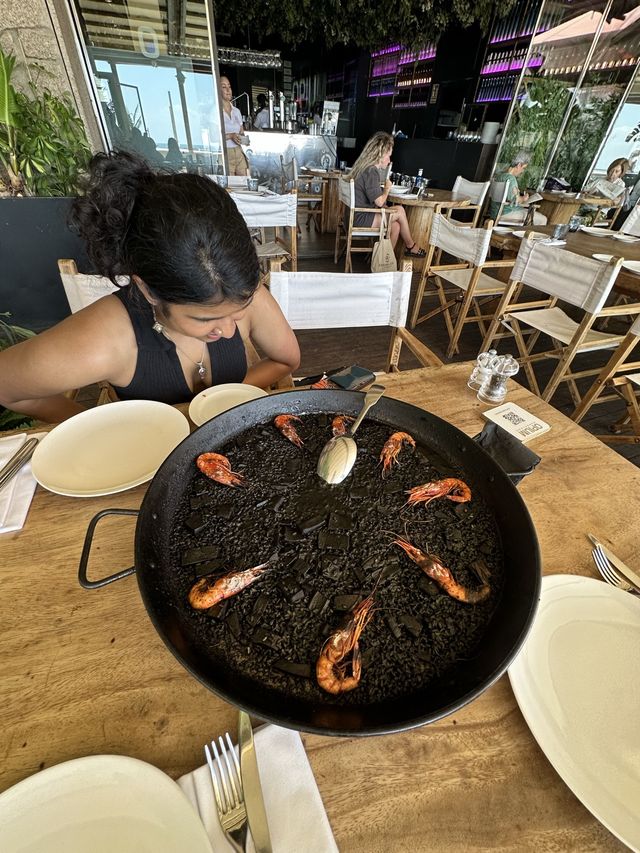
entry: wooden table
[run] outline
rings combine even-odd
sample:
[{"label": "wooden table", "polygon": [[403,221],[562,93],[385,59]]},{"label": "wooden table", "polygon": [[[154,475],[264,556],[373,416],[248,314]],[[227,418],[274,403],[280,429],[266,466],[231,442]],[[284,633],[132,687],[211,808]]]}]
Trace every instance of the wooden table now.
[{"label": "wooden table", "polygon": [[[235,732],[237,712],[187,674],[165,647],[146,613],[133,576],[92,593],[79,588],[77,564],[87,523],[97,510],[110,506],[137,508],[145,490],[141,487],[114,496],[82,500],[53,495],[38,488],[24,530],[1,536],[0,667],[2,690],[0,791],[47,766],[83,755],[107,753],[131,755],[154,764],[175,778],[203,763],[203,743],[228,729]],[[341,853],[485,850],[513,851],[621,851],[625,849],[574,797],[539,749],[520,712],[506,676],[468,706],[441,721],[413,731],[383,737],[338,739],[304,734],[303,738]],[[592,531],[637,569],[637,527],[629,522],[640,510],[640,471],[547,404],[514,383],[509,398],[553,425],[551,430],[532,444],[543,462],[519,487],[538,531],[545,573],[572,573],[596,577],[585,532]],[[409,371],[383,378],[390,396],[428,408],[472,435],[481,430],[483,406],[466,386],[471,365],[463,364]],[[89,575],[99,576],[131,564],[135,520],[106,521],[95,542]]]},{"label": "wooden table", "polygon": [[[428,188],[420,198],[409,198],[405,195],[396,195],[390,194],[388,198],[389,202],[402,205],[406,210],[409,227],[412,235],[418,246],[427,249],[434,211],[439,207],[444,211],[451,209],[468,207],[470,203],[469,197],[447,190]],[[396,253],[400,258],[404,252],[404,244],[399,238],[396,248]],[[421,269],[423,264],[422,259],[414,259],[414,269]]]},{"label": "wooden table", "polygon": [[[595,236],[580,230],[575,232],[569,232],[566,236],[566,250],[588,257],[597,254],[615,255],[633,261],[640,261],[640,241],[630,243],[618,240],[611,236]],[[615,291],[640,301],[640,275],[622,268],[616,280],[614,287]],[[521,239],[512,233],[506,234],[500,234],[494,230],[491,241],[491,245],[503,251],[505,255],[516,255],[519,250]],[[554,225],[534,226],[530,229],[538,233],[552,234]],[[618,232],[613,232],[603,229],[603,235],[610,235]]]},{"label": "wooden table", "polygon": [[323,234],[329,232],[335,233],[338,224],[339,210],[340,205],[338,181],[344,174],[338,170],[334,170],[326,171],[306,168],[299,174],[299,179],[304,179],[306,175],[315,176],[326,180],[326,194],[323,201],[323,208],[321,218],[321,230]]},{"label": "wooden table", "polygon": [[548,225],[563,224],[568,224],[572,216],[576,214],[582,205],[586,205],[598,207],[610,207],[615,206],[611,199],[599,197],[570,194],[566,195],[561,193],[541,192],[542,201],[536,204],[540,213],[546,216]]}]

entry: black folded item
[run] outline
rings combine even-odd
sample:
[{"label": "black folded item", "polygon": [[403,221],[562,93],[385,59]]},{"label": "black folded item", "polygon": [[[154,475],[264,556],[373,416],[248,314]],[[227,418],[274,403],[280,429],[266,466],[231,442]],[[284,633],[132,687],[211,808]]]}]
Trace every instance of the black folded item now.
[{"label": "black folded item", "polygon": [[521,441],[493,422],[488,422],[480,433],[474,436],[474,440],[493,458],[508,475],[516,486],[526,475],[532,472],[540,461],[540,457],[524,445]]}]

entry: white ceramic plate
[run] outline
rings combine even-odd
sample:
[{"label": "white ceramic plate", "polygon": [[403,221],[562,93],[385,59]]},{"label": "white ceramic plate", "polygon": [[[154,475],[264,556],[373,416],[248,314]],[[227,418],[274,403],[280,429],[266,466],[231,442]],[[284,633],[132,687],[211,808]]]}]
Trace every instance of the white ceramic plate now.
[{"label": "white ceramic plate", "polygon": [[586,226],[581,225],[580,230],[588,234],[596,236],[604,237],[608,237],[612,236],[612,232],[610,230],[603,227],[599,228],[598,227]]},{"label": "white ceramic plate", "polygon": [[504,226],[494,226],[491,230],[497,234],[504,235],[512,233],[512,229],[508,227]]},{"label": "white ceramic plate", "polygon": [[191,432],[187,418],[176,409],[166,404],[152,401],[134,400],[102,405],[76,415],[57,426],[39,443],[32,458],[33,477],[45,488],[59,494],[77,497],[90,497],[115,493],[138,485],[151,479],[167,456]]},{"label": "white ceramic plate", "polygon": [[613,255],[599,253],[595,253],[591,255],[592,258],[602,262],[609,262],[613,256]]},{"label": "white ceramic plate", "polygon": [[191,402],[189,408],[189,416],[194,423],[199,426],[221,413],[242,403],[262,397],[267,396],[267,392],[254,386],[241,383],[229,383],[208,388],[199,393]]},{"label": "white ceramic plate", "polygon": [[[532,236],[534,240],[543,240],[550,239],[548,235],[538,232],[532,232]],[[518,230],[512,232],[514,236],[518,237],[522,240],[527,232],[524,230]]]},{"label": "white ceramic plate", "polygon": [[114,755],[100,755],[71,760],[36,773],[0,795],[0,849],[9,853],[147,853],[175,853],[182,850],[191,853],[212,853],[212,848],[202,822],[177,784],[156,767],[133,758]]},{"label": "white ceramic plate", "polygon": [[640,850],[640,727],[637,722],[640,700],[640,598],[605,583],[589,578],[565,575],[543,577],[540,604],[531,630],[521,651],[508,671],[512,687],[524,717],[538,743],[557,772],[582,803],[615,835],[634,850]]},{"label": "white ceramic plate", "polygon": [[390,190],[390,194],[395,195],[401,195],[405,194],[409,192],[411,188],[409,187],[405,187],[393,185]]},{"label": "white ceramic plate", "polygon": [[622,267],[636,274],[640,274],[640,261],[624,260],[622,263]]},{"label": "white ceramic plate", "polygon": [[632,235],[629,235],[617,232],[611,232],[611,236],[620,241],[628,243],[639,242],[640,238]]}]

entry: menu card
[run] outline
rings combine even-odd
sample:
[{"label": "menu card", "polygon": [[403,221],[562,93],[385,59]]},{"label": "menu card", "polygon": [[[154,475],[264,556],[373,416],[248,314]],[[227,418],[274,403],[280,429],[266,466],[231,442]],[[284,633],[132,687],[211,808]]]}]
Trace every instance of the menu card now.
[{"label": "menu card", "polygon": [[551,429],[550,425],[526,411],[514,403],[506,403],[482,413],[484,418],[497,424],[524,443],[528,442],[542,435]]}]

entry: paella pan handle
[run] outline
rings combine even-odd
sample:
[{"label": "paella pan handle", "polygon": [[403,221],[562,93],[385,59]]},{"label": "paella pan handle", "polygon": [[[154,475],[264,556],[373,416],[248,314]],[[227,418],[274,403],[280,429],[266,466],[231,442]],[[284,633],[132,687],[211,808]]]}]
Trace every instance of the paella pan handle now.
[{"label": "paella pan handle", "polygon": [[93,581],[88,579],[87,574],[87,568],[95,529],[99,521],[103,518],[109,515],[117,515],[138,516],[139,510],[111,508],[103,510],[98,513],[91,519],[86,533],[78,570],[78,577],[80,585],[86,589],[96,589],[123,578],[127,577],[135,572],[135,566],[120,571],[106,577]]}]

